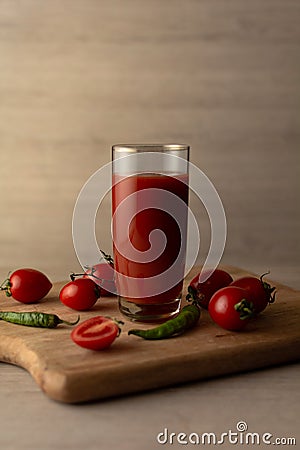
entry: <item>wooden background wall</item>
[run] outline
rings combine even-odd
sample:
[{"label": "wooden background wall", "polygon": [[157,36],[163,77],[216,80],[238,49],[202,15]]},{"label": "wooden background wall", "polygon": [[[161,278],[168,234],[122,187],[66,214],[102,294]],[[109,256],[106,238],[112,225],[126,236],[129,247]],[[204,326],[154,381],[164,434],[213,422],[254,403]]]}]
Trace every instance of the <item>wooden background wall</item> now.
[{"label": "wooden background wall", "polygon": [[[73,207],[82,185],[94,171],[109,161],[111,144],[122,142],[185,142],[192,146],[191,161],[203,170],[213,182],[223,201],[228,223],[228,237],[223,262],[256,270],[271,269],[273,276],[288,283],[289,275],[299,269],[299,240],[300,48],[300,0],[5,0],[0,0],[0,274],[3,279],[8,271],[24,265],[44,269],[52,279],[63,279],[78,266],[72,243],[71,226]],[[109,242],[110,206],[105,201],[97,225],[100,244]],[[196,212],[206,243],[208,226],[201,211]]]}]

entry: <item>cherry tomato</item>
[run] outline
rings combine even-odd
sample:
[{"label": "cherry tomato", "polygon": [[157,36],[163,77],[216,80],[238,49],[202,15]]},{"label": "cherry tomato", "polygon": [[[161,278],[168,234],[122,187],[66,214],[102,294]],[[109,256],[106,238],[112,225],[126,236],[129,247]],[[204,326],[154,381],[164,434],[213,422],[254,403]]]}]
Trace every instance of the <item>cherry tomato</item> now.
[{"label": "cherry tomato", "polygon": [[235,286],[228,286],[217,291],[212,297],[209,303],[208,308],[209,313],[214,322],[218,324],[221,327],[228,330],[237,331],[243,329],[247,324],[253,315],[253,306],[251,303],[251,295],[245,290]]},{"label": "cherry tomato", "polygon": [[81,347],[93,350],[101,350],[109,347],[120,333],[119,323],[110,318],[102,316],[97,316],[86,320],[75,327],[71,333],[71,337],[74,342]]},{"label": "cherry tomato", "polygon": [[187,300],[192,299],[197,300],[199,305],[205,309],[207,309],[210,300],[213,294],[220,289],[224,287],[229,285],[233,280],[230,274],[225,271],[220,269],[216,269],[209,277],[205,282],[201,283],[199,281],[200,273],[195,276],[191,282],[188,288],[188,293]]},{"label": "cherry tomato", "polygon": [[254,310],[256,314],[257,314],[263,311],[269,303],[273,303],[275,300],[275,287],[271,287],[268,283],[263,281],[264,274],[259,279],[251,276],[245,277],[240,278],[231,283],[231,286],[236,286],[246,290],[251,294],[251,300],[254,306]]},{"label": "cherry tomato", "polygon": [[116,294],[116,287],[114,281],[114,270],[112,266],[106,263],[99,263],[88,269],[83,277],[85,278],[89,278],[95,282],[100,288],[100,292],[101,296],[110,296]]},{"label": "cherry tomato", "polygon": [[75,310],[80,311],[87,310],[91,308],[96,302],[100,296],[100,291],[97,285],[93,281],[88,278],[81,278],[70,282],[65,285],[61,290],[59,296],[62,303],[67,306]]},{"label": "cherry tomato", "polygon": [[16,300],[23,303],[34,303],[40,300],[46,296],[50,290],[52,286],[52,284],[45,274],[35,269],[27,268],[23,268],[15,271],[10,275],[8,279],[3,282],[0,289],[5,291],[7,296],[12,296]]}]

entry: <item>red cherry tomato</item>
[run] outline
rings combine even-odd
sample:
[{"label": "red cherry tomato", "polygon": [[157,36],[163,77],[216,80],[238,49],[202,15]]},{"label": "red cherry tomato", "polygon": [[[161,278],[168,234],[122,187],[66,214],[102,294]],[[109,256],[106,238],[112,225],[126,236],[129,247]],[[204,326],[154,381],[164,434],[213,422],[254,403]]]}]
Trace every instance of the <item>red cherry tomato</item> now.
[{"label": "red cherry tomato", "polygon": [[110,296],[116,294],[116,287],[114,281],[114,268],[110,264],[104,263],[99,263],[87,270],[83,278],[89,278],[95,282],[100,288],[100,292],[101,296]]},{"label": "red cherry tomato", "polygon": [[263,311],[269,303],[273,303],[275,300],[275,287],[271,287],[268,283],[263,281],[264,274],[259,279],[251,276],[245,277],[240,278],[231,283],[231,286],[236,286],[244,289],[251,294],[251,300],[254,306],[254,310],[256,314],[257,314]]},{"label": "red cherry tomato", "polygon": [[247,324],[253,315],[253,307],[251,303],[251,295],[245,290],[235,286],[228,286],[217,291],[212,297],[209,303],[208,308],[209,313],[214,322],[218,324],[221,327],[228,330],[237,331],[243,329]]},{"label": "red cherry tomato", "polygon": [[199,281],[200,273],[195,276],[191,282],[188,288],[189,295],[188,293],[187,299],[197,300],[199,305],[205,309],[207,309],[210,300],[213,294],[220,289],[224,287],[229,285],[233,280],[230,274],[225,271],[220,269],[216,269],[209,277],[205,282],[201,283]]},{"label": "red cherry tomato", "polygon": [[120,328],[117,322],[110,318],[101,316],[97,316],[86,320],[75,327],[71,333],[71,337],[74,342],[81,347],[93,350],[101,350],[109,347],[120,333]]},{"label": "red cherry tomato", "polygon": [[61,290],[59,296],[62,303],[67,306],[75,310],[80,311],[87,310],[91,308],[96,302],[100,296],[100,291],[97,285],[93,281],[88,278],[81,278],[70,282],[65,285]]},{"label": "red cherry tomato", "polygon": [[1,286],[1,290],[5,291],[7,296],[12,296],[16,300],[23,303],[34,303],[40,300],[46,296],[50,290],[52,286],[52,284],[45,274],[35,269],[27,268],[23,268],[17,270],[12,273],[9,277]]}]

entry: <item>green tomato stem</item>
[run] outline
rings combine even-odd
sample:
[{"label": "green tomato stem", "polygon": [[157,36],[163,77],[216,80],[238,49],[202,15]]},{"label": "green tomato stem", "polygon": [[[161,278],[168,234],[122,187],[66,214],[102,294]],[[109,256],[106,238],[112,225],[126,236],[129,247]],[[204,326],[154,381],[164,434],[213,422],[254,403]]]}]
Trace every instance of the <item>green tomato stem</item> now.
[{"label": "green tomato stem", "polygon": [[234,305],[234,309],[238,312],[240,313],[240,318],[241,320],[245,320],[250,318],[253,317],[254,313],[254,307],[252,302],[250,302],[246,299],[242,299],[240,302]]}]

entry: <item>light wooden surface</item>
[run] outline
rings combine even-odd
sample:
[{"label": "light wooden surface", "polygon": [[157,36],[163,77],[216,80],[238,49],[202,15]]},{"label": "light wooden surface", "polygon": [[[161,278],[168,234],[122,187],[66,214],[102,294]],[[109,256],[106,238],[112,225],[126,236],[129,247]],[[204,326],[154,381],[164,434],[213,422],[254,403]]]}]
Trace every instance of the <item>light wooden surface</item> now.
[{"label": "light wooden surface", "polygon": [[[149,0],[0,0],[0,274],[3,279],[9,270],[25,265],[41,268],[54,280],[61,280],[78,267],[72,244],[71,227],[72,212],[77,195],[85,181],[97,168],[110,161],[110,146],[117,142],[184,141],[192,146],[192,159],[211,179],[222,197],[228,222],[228,237],[223,262],[259,272],[271,269],[272,278],[300,290],[299,263],[299,202],[300,6],[298,0],[177,0],[173,1]],[[61,405],[47,399],[24,370],[0,363],[0,445],[6,449],[85,449],[113,448],[148,450],[157,447],[155,436],[165,427],[175,432],[225,432],[240,420],[247,420],[250,431],[269,432],[277,436],[298,436],[300,365],[283,367],[164,390],[159,392],[77,407]],[[100,242],[109,242],[110,205],[105,201],[97,228]],[[209,227],[196,200],[192,200],[206,245]],[[168,448],[183,448],[174,444]]]},{"label": "light wooden surface", "polygon": [[[179,444],[160,446],[156,443],[156,436],[166,427],[172,432],[200,433],[209,432],[221,433],[230,430],[235,431],[237,422],[244,419],[248,424],[248,431],[260,433],[269,432],[275,437],[296,437],[299,443],[298,419],[299,415],[299,385],[300,365],[298,364],[207,381],[169,388],[154,392],[110,400],[100,404],[96,403],[77,406],[60,404],[50,400],[42,394],[27,372],[1,363],[1,382],[0,386],[1,404],[1,447],[10,450],[28,449],[59,450],[63,448],[79,450],[83,448],[94,450],[109,448],[127,450],[144,450],[160,448],[177,449],[182,448]],[[251,447],[267,449],[271,447],[262,445]],[[245,447],[234,445],[240,449]]]},{"label": "light wooden surface", "polygon": [[[276,288],[276,301],[259,316],[252,321],[242,333],[231,332],[222,329],[212,322],[207,311],[202,310],[199,322],[193,330],[181,336],[165,340],[150,342],[127,334],[131,328],[149,328],[149,325],[134,324],[119,314],[117,297],[102,297],[90,311],[81,312],[81,321],[100,314],[123,320],[121,335],[108,351],[96,353],[76,346],[70,338],[70,327],[60,326],[54,330],[18,326],[2,322],[0,330],[0,361],[14,363],[28,370],[42,391],[52,399],[68,403],[76,403],[109,398],[195,381],[293,362],[300,360],[300,292],[274,282],[264,279]],[[0,293],[0,310],[29,311],[46,311],[56,314],[65,320],[71,321],[76,318],[75,311],[65,307],[59,300],[59,291],[65,283],[56,283],[44,301],[34,305],[22,305]],[[238,268],[223,267],[236,279],[250,274]],[[197,265],[185,280],[184,294],[191,280],[201,269]],[[284,327],[286,333],[277,333]]]}]

